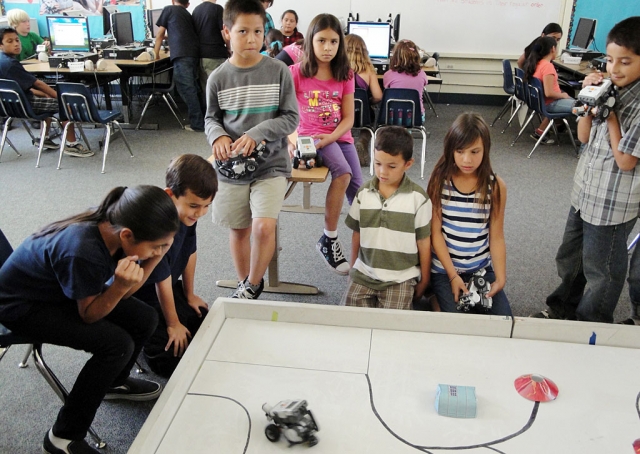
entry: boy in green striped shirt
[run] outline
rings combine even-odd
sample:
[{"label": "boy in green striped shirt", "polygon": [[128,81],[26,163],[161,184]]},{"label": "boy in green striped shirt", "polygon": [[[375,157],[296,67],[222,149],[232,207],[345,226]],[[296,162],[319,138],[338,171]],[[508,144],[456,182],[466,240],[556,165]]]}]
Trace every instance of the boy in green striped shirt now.
[{"label": "boy in green striped shirt", "polygon": [[348,306],[373,307],[395,309],[410,309],[412,301],[419,299],[428,285],[431,256],[430,236],[431,228],[432,206],[426,193],[405,174],[413,164],[413,139],[406,129],[396,126],[382,128],[376,135],[374,161],[375,177],[359,189],[345,222],[353,230],[350,283],[342,302]]}]

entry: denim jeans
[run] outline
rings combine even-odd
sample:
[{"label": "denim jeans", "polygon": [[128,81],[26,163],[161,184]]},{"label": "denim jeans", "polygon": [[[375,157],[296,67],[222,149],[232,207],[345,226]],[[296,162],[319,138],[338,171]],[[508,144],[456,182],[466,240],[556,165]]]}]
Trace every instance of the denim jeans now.
[{"label": "denim jeans", "polygon": [[92,354],[80,372],[66,400],[59,413],[53,429],[54,435],[65,439],[80,440],[84,438],[109,387],[122,385],[128,377],[129,373],[143,346],[153,333],[158,322],[158,317],[155,310],[136,298],[122,299],[109,314],[95,323],[87,324],[81,319],[75,302],[57,303],[37,303],[20,319],[5,325],[17,334],[31,337],[45,343],[69,347]]},{"label": "denim jeans", "polygon": [[556,257],[556,262],[558,274],[562,281],[559,287],[547,298],[546,303],[559,318],[611,323],[613,320],[613,314],[622,290],[627,270],[627,256],[626,241],[635,224],[636,219],[618,225],[608,226],[596,226],[583,221],[578,211],[571,207],[566,225],[562,243],[559,248]]},{"label": "denim jeans", "polygon": [[563,99],[558,99],[545,106],[549,113],[571,113],[575,100],[572,98],[561,98]]},{"label": "denim jeans", "polygon": [[[443,312],[457,312],[457,303],[455,302],[449,278],[447,274],[439,273],[431,273],[430,283],[431,287],[435,294],[439,303],[440,307]],[[492,307],[487,313],[493,315],[513,316],[509,302],[503,290],[500,290],[497,294],[493,296],[492,303]],[[495,280],[495,273],[491,267],[487,267],[485,277],[492,284]],[[469,281],[473,273],[464,273],[460,275],[465,283]]]},{"label": "denim jeans", "polygon": [[200,60],[196,57],[180,57],[172,60],[173,68],[174,66],[173,75],[176,87],[179,94],[187,106],[190,123],[191,128],[198,131],[204,131],[204,119],[202,97],[198,80],[199,75]]},{"label": "denim jeans", "polygon": [[631,305],[631,312],[630,316],[635,319],[640,319],[640,245],[636,244],[632,253],[630,262],[628,282],[629,286],[629,293]]}]

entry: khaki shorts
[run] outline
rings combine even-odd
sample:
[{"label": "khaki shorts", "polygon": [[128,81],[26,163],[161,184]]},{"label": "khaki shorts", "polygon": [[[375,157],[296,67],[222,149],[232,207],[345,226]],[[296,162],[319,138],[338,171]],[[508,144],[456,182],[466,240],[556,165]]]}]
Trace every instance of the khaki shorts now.
[{"label": "khaki shorts", "polygon": [[214,200],[212,214],[214,224],[234,229],[244,229],[251,226],[253,218],[268,218],[277,219],[283,203],[287,182],[285,177],[276,177],[267,179],[255,181],[249,184],[231,184],[219,181],[218,191]]}]

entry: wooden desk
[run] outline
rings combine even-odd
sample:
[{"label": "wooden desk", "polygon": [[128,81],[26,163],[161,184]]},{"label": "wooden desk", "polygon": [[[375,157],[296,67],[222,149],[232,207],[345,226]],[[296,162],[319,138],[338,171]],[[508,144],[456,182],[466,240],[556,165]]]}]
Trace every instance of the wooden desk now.
[{"label": "wooden desk", "polygon": [[289,186],[285,195],[286,200],[299,182],[303,184],[303,200],[302,205],[283,205],[282,211],[289,212],[303,213],[324,214],[326,208],[322,207],[312,206],[310,201],[311,187],[312,183],[321,183],[326,181],[329,171],[327,167],[319,167],[310,169],[292,169],[292,175],[289,179]]},{"label": "wooden desk", "polygon": [[75,81],[85,83],[91,83],[95,80],[98,85],[102,86],[105,97],[105,105],[108,110],[112,109],[109,85],[110,82],[119,78],[122,71],[117,65],[112,62],[107,61],[107,68],[102,70],[71,72],[68,68],[51,68],[48,63],[39,61],[34,59],[21,62],[26,71],[33,74],[42,75],[51,75],[60,74],[68,77]]}]

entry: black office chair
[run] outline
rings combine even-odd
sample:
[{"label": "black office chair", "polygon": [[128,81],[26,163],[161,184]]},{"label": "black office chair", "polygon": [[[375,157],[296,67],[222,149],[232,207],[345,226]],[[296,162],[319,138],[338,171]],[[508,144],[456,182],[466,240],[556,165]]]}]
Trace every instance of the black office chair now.
[{"label": "black office chair", "polygon": [[[89,90],[85,85],[78,83],[60,82],[57,86],[61,120],[69,120],[63,131],[62,135],[60,152],[58,164],[58,169],[60,169],[64,149],[63,145],[65,141],[69,125],[71,124],[78,125],[81,132],[82,123],[90,123],[96,125],[101,125],[105,127],[103,154],[103,161],[101,173],[105,174],[106,159],[112,134],[112,126],[115,126],[116,132],[120,134],[132,158],[134,157],[130,146],[119,123],[116,119],[122,115],[120,111],[114,110],[99,110],[95,104]],[[90,145],[83,133],[82,136],[88,149],[91,150]]]},{"label": "black office chair", "polygon": [[[39,167],[40,159],[47,133],[44,123],[45,119],[51,117],[53,121],[59,125],[58,121],[53,115],[58,112],[55,111],[37,114],[33,111],[32,107],[20,85],[15,80],[0,79],[0,107],[2,111],[0,114],[6,118],[0,143],[0,158],[1,158],[5,143],[8,142],[11,147],[20,156],[19,152],[8,139],[7,135],[13,119],[19,119],[22,123],[32,139],[33,144],[38,143],[38,155],[36,167]],[[41,132],[39,140],[33,133],[28,123],[32,121],[42,121]]]},{"label": "black office chair", "polygon": [[514,109],[514,104],[518,101],[515,95],[515,90],[514,77],[510,61],[507,59],[502,60],[503,82],[503,88],[506,94],[510,95],[508,99],[499,113],[495,118],[490,125],[491,127],[498,121],[502,118],[509,108]]},{"label": "black office chair", "polygon": [[[38,340],[16,334],[0,323],[0,362],[11,346],[16,345],[29,345],[29,349],[19,367],[23,368],[27,366],[27,362],[30,351],[36,367],[49,385],[64,403],[69,393],[64,386],[49,367],[44,360],[42,350],[42,343]],[[13,252],[12,247],[0,229],[0,268]],[[89,433],[98,448],[103,448],[107,445],[90,426]]]},{"label": "black office chair", "polygon": [[412,131],[417,131],[421,133],[422,137],[421,162],[421,179],[424,179],[424,170],[426,158],[426,150],[428,133],[423,125],[421,104],[422,100],[422,94],[416,90],[412,89],[388,88],[384,90],[377,121],[377,129],[375,134],[382,127],[392,125],[402,126]]},{"label": "black office chair", "polygon": [[369,147],[370,161],[370,174],[373,175],[374,143],[374,131],[375,127],[373,123],[367,90],[360,88],[356,88],[354,96],[355,111],[354,124],[353,129],[362,131],[363,130],[367,131],[371,134],[371,138]]},{"label": "black office chair", "polygon": [[[171,94],[174,90],[175,86],[173,75],[173,67],[171,67],[152,75],[154,82],[141,84],[138,90],[140,94],[149,96],[145,104],[138,123],[135,129],[138,130],[142,123],[145,114],[152,100],[157,96],[161,96],[180,125],[181,129],[184,129],[184,125],[176,112],[181,112]],[[167,73],[170,79],[170,83],[159,83],[155,82],[155,77]]]}]

